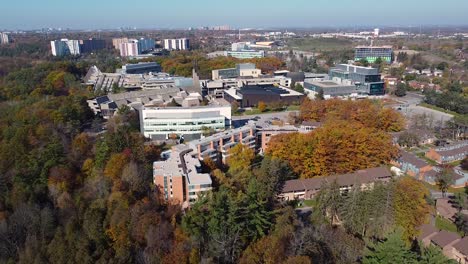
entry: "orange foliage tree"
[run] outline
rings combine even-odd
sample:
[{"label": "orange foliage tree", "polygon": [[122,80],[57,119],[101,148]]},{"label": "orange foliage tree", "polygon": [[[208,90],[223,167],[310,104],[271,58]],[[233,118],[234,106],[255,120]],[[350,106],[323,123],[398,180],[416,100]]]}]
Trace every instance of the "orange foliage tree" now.
[{"label": "orange foliage tree", "polygon": [[324,127],[318,129],[308,134],[284,134],[273,137],[266,152],[274,157],[288,161],[292,169],[303,178],[310,178],[316,176],[323,176],[327,175],[347,173],[366,168],[379,166],[388,162],[397,155],[397,149],[392,143],[390,135],[378,129],[366,127],[357,122],[349,122],[341,120],[327,123]]}]

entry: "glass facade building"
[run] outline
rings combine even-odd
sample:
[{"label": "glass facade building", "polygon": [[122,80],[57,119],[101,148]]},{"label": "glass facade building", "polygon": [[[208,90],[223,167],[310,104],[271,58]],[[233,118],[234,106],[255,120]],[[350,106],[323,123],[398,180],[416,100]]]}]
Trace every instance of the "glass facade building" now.
[{"label": "glass facade building", "polygon": [[393,50],[391,46],[359,46],[355,48],[355,61],[360,61],[358,60],[364,59],[371,63],[375,62],[378,58],[380,58],[388,63],[391,63],[393,58]]}]

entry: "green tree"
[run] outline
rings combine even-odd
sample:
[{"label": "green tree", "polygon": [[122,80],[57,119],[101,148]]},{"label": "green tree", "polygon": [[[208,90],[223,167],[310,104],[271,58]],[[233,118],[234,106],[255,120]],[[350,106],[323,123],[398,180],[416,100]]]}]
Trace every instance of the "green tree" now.
[{"label": "green tree", "polygon": [[399,97],[401,97],[405,96],[407,91],[407,85],[401,82],[399,83],[398,83],[396,88],[395,91],[395,95]]},{"label": "green tree", "polygon": [[363,264],[377,264],[412,263],[417,263],[417,255],[410,251],[405,242],[402,238],[403,232],[399,229],[389,234],[385,240],[380,242],[369,242],[366,249],[364,253],[364,257],[362,261]]},{"label": "green tree", "polygon": [[457,263],[455,260],[449,259],[446,257],[440,249],[432,245],[427,246],[429,247],[421,247],[420,251],[421,255],[418,263],[423,264],[445,264],[445,263],[449,264],[453,264]]},{"label": "green tree", "polygon": [[451,168],[449,167],[443,167],[436,175],[435,180],[437,185],[442,194],[444,198],[448,189],[451,186],[455,183],[455,180],[453,172]]},{"label": "green tree", "polygon": [[318,100],[324,100],[324,93],[323,89],[319,89],[319,90],[315,95],[315,99]]},{"label": "green tree", "polygon": [[304,93],[304,88],[301,84],[297,83],[296,83],[294,87],[294,90],[301,93]]}]

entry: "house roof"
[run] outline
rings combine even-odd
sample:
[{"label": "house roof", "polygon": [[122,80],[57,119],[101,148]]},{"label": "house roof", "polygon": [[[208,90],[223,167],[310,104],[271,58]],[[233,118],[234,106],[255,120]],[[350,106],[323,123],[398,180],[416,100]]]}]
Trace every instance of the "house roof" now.
[{"label": "house roof", "polygon": [[422,168],[428,165],[428,163],[423,160],[419,158],[414,154],[401,150],[400,153],[399,161],[406,162],[404,163],[409,163],[413,165],[418,168]]},{"label": "house roof", "polygon": [[368,183],[380,179],[388,178],[392,176],[390,170],[386,167],[378,167],[376,168],[371,168],[357,171],[353,173],[323,177],[319,177],[308,179],[296,180],[292,180],[286,181],[282,191],[284,193],[292,192],[296,191],[313,190],[320,189],[322,183],[327,182],[332,182],[336,180],[339,186],[351,186],[357,183]]},{"label": "house roof", "polygon": [[453,242],[458,239],[460,239],[460,237],[459,235],[455,233],[443,230],[431,238],[431,241],[435,244],[442,248],[443,248]]},{"label": "house roof", "polygon": [[466,255],[468,255],[468,237],[464,237],[458,242],[453,245],[453,247],[463,254]]},{"label": "house roof", "polygon": [[438,232],[438,229],[432,225],[430,224],[425,224],[419,227],[420,232],[420,236],[419,234],[418,239],[422,240],[423,239],[429,236]]}]

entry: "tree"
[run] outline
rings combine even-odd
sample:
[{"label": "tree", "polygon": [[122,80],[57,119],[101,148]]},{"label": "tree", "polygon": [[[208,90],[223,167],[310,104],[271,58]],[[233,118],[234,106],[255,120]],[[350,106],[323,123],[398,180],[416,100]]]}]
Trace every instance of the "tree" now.
[{"label": "tree", "polygon": [[297,83],[296,83],[294,87],[294,90],[301,93],[304,93],[304,88],[301,84]]},{"label": "tree", "polygon": [[420,141],[419,136],[415,134],[410,132],[405,131],[401,133],[398,138],[398,144],[403,147],[411,147],[418,146]]},{"label": "tree", "polygon": [[364,253],[364,257],[362,261],[363,264],[383,264],[406,263],[417,263],[417,255],[410,251],[405,242],[402,238],[403,231],[397,228],[397,230],[389,234],[387,238],[383,241],[379,242],[370,242],[367,247]]},{"label": "tree", "polygon": [[317,196],[317,204],[318,204],[317,208],[325,218],[328,218],[329,223],[333,226],[335,222],[339,221],[339,212],[343,202],[343,198],[336,180],[331,183],[323,183]]},{"label": "tree", "polygon": [[324,100],[324,93],[323,89],[319,89],[319,90],[315,95],[315,99],[318,100]]},{"label": "tree", "polygon": [[267,110],[267,106],[266,105],[263,101],[259,101],[258,105],[257,107],[260,112],[265,112]]},{"label": "tree", "polygon": [[233,101],[231,104],[231,110],[233,114],[236,114],[239,110],[239,103],[237,101]]},{"label": "tree", "polygon": [[427,203],[426,199],[429,195],[429,192],[425,186],[421,182],[409,177],[403,177],[398,180],[395,187],[395,192],[393,201],[393,205],[395,212],[395,224],[403,228],[403,238],[408,242],[413,240],[418,234],[418,227],[425,223],[428,215],[430,211],[430,207]]},{"label": "tree", "polygon": [[442,193],[442,196],[445,197],[448,189],[451,186],[455,183],[455,179],[451,168],[447,166],[444,166],[436,175],[435,180],[437,185],[439,189]]},{"label": "tree", "polygon": [[407,85],[401,82],[399,83],[398,83],[396,88],[395,91],[395,95],[399,97],[401,97],[405,96],[407,91]]},{"label": "tree", "polygon": [[362,58],[364,59],[360,59],[358,62],[361,66],[368,67],[369,65],[369,63],[366,59]]},{"label": "tree", "polygon": [[468,155],[466,156],[464,156],[466,157],[462,160],[460,165],[463,170],[468,170]]},{"label": "tree", "polygon": [[446,264],[444,263],[450,264],[454,264],[458,263],[455,260],[449,259],[446,257],[440,249],[436,247],[431,244],[427,247],[421,247],[420,252],[421,250],[421,255],[418,263],[423,264]]},{"label": "tree", "polygon": [[468,232],[468,216],[460,212],[458,212],[455,214],[455,218],[454,222],[457,227],[457,229],[458,231],[463,233],[463,237],[464,235],[465,237]]}]

